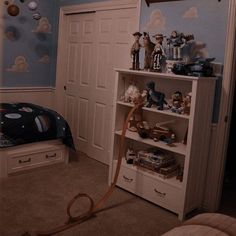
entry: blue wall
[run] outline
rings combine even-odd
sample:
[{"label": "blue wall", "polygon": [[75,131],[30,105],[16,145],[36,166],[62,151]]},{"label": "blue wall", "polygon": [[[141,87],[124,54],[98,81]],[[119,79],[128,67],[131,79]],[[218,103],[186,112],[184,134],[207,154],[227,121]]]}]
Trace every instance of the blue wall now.
[{"label": "blue wall", "polygon": [[[7,14],[5,9],[5,31],[14,29],[17,36],[15,41],[9,40],[5,35],[4,40],[3,81],[3,87],[26,86],[54,86],[56,77],[56,59],[59,7],[72,4],[97,2],[100,0],[40,0],[38,10],[43,17],[47,17],[52,27],[52,33],[46,34],[34,33],[33,30],[37,27],[38,21],[32,19],[32,13],[27,7],[28,0],[24,4],[16,2],[20,8],[21,12],[18,16],[12,17]],[[169,36],[172,30],[178,30],[185,33],[193,33],[196,40],[206,45],[203,51],[211,57],[215,57],[217,62],[223,63],[224,59],[224,54],[226,31],[228,8],[229,1],[225,0],[220,2],[216,0],[195,0],[155,3],[147,7],[145,1],[142,0],[140,27],[140,31],[145,30],[147,25],[150,20],[150,15],[155,11],[160,11],[165,20],[165,25],[161,28],[158,26],[156,30],[149,30],[150,34],[159,32]],[[6,70],[14,66],[16,56],[24,56],[28,64],[28,72],[17,72]],[[193,6],[197,10],[198,18],[183,18],[183,14]],[[48,54],[50,61],[49,63],[38,62],[44,54]]]},{"label": "blue wall", "polygon": [[[102,0],[40,0],[38,10],[43,17],[47,17],[52,27],[52,32],[48,34],[35,33],[31,31],[37,27],[38,21],[32,19],[32,12],[27,8],[27,4],[31,0],[26,0],[24,4],[17,2],[21,9],[20,16],[12,17],[5,12],[5,29],[13,28],[16,30],[17,40],[11,41],[6,36],[4,40],[3,81],[3,87],[40,86],[54,86],[56,78],[56,57],[59,15],[59,8],[66,5],[86,3],[97,2]],[[155,3],[147,7],[145,0],[142,0],[140,24],[140,31],[148,31],[152,36],[156,33],[162,33],[168,37],[173,30],[177,30],[186,34],[193,34],[200,50],[203,55],[216,58],[215,61],[222,63],[224,62],[225,45],[227,22],[229,0],[220,1],[214,0],[195,0]],[[10,71],[17,56],[24,56],[28,64],[28,72],[18,72]],[[222,79],[220,78],[217,82],[214,116],[213,122],[216,122],[218,118],[218,113]],[[48,54],[50,62],[46,63],[38,62],[44,54]],[[150,17],[155,12],[156,20],[156,25],[154,28],[150,22]]]},{"label": "blue wall", "polygon": [[182,32],[186,34],[194,34],[195,40],[196,41],[203,44],[206,44],[202,51],[207,54],[211,57],[216,57],[215,61],[223,63],[224,61],[224,55],[227,23],[228,7],[230,1],[226,0],[219,2],[216,0],[190,0],[186,1],[180,1],[166,2],[151,4],[150,7],[146,7],[145,1],[142,1],[142,5],[140,30],[142,31],[146,29],[148,24],[150,21],[150,17],[153,12],[157,13],[156,19],[159,20],[159,25],[157,22],[156,29],[149,32],[152,33],[162,33],[168,37],[169,37],[172,31],[175,30]]},{"label": "blue wall", "polygon": [[[57,11],[57,5],[56,0],[40,0],[38,6],[37,11],[40,12],[42,17],[46,17],[52,28],[50,33],[38,33],[34,32],[38,26],[39,21],[33,19],[32,17],[33,11],[29,10],[27,6],[28,0],[23,3],[16,1],[15,2],[20,8],[20,14],[14,17],[7,14],[7,6],[4,6],[5,33],[4,37],[3,64],[3,87],[39,86],[50,86],[55,84],[55,72],[56,50],[57,24],[58,26]],[[27,61],[25,62],[27,69],[20,72],[17,68],[15,60],[20,55],[20,61],[22,61],[22,56]]]}]

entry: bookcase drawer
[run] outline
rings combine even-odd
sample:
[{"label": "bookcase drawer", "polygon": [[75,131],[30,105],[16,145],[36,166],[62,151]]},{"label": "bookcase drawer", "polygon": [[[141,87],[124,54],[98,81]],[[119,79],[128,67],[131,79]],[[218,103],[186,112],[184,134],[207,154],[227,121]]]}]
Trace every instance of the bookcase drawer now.
[{"label": "bookcase drawer", "polygon": [[[144,174],[126,167],[122,165],[121,167],[117,183],[117,187],[118,186],[137,195],[158,205],[168,209],[176,213],[180,210],[181,195],[181,189],[170,185],[149,177]],[[114,169],[116,166],[114,163]]]},{"label": "bookcase drawer", "polygon": [[171,186],[160,181],[155,180],[146,176],[143,176],[143,193],[142,197],[143,197],[148,200],[165,208],[177,213],[180,209],[181,203],[181,189]]}]

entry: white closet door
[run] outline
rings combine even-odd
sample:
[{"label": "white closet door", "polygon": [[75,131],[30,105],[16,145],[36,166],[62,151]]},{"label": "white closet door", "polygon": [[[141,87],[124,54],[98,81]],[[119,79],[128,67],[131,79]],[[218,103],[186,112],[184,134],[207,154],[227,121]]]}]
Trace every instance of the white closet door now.
[{"label": "white closet door", "polygon": [[99,11],[95,13],[68,15],[67,29],[68,29],[67,49],[66,92],[66,117],[72,129],[74,139],[78,150],[84,152],[93,158],[104,163],[108,163],[109,150],[111,137],[111,114],[114,86],[114,67],[123,67],[128,68],[130,64],[130,56],[129,52],[133,39],[132,33],[136,25],[136,9],[123,9],[119,10]]},{"label": "white closet door", "polygon": [[86,153],[89,145],[89,131],[88,127],[92,124],[89,123],[89,117],[93,114],[90,114],[90,109],[93,79],[93,69],[96,57],[95,42],[96,35],[95,34],[95,13],[89,13],[85,14],[75,14],[67,16],[67,24],[66,57],[66,64],[60,66],[66,66],[66,74],[65,83],[66,89],[65,94],[66,98],[65,107],[65,115],[72,131],[75,144],[78,149]]}]

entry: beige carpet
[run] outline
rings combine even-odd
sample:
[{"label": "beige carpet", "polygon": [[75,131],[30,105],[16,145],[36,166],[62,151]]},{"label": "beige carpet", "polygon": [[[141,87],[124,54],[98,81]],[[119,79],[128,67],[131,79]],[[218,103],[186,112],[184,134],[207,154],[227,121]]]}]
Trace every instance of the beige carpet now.
[{"label": "beige carpet", "polygon": [[[89,194],[95,201],[101,197],[108,187],[107,183],[108,177],[108,167],[80,153],[78,161],[72,161],[67,165],[61,164],[33,170],[16,176],[12,176],[0,182],[0,236],[19,236],[26,231],[42,230],[46,230],[64,223],[67,219],[66,208],[68,201],[75,195],[80,192]],[[158,236],[180,224],[176,215],[153,204],[137,197],[121,189],[117,188],[105,208],[101,211],[93,218],[85,222],[80,225],[58,234],[58,236],[137,236],[141,235],[150,236]],[[77,204],[73,208],[73,214],[76,214],[82,205],[87,205],[84,201],[81,205]]]}]

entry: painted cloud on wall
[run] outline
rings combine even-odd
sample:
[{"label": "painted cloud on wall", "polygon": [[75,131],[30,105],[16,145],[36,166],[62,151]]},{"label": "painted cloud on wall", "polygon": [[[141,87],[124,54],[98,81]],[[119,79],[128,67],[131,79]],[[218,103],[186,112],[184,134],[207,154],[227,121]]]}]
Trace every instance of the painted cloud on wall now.
[{"label": "painted cloud on wall", "polygon": [[51,27],[52,29],[50,22],[49,24],[49,20],[45,17],[43,17],[38,21],[38,25],[34,31],[33,29],[33,32],[40,33],[51,33]]},{"label": "painted cloud on wall", "polygon": [[185,18],[198,18],[198,11],[197,7],[192,7],[190,8],[186,11],[184,13],[182,17]]},{"label": "painted cloud on wall", "polygon": [[162,10],[156,9],[158,10],[154,10],[151,14],[149,20],[147,24],[144,28],[143,30],[145,31],[152,32],[160,31],[164,31],[166,27],[166,21],[165,17],[161,11]]},{"label": "painted cloud on wall", "polygon": [[49,64],[50,63],[50,59],[49,55],[46,55],[42,56],[39,60],[39,62],[45,64]]},{"label": "painted cloud on wall", "polygon": [[6,69],[6,71],[17,72],[29,72],[28,67],[29,69],[29,66],[25,57],[23,56],[17,56],[15,59],[15,61],[13,65],[9,68]]}]

